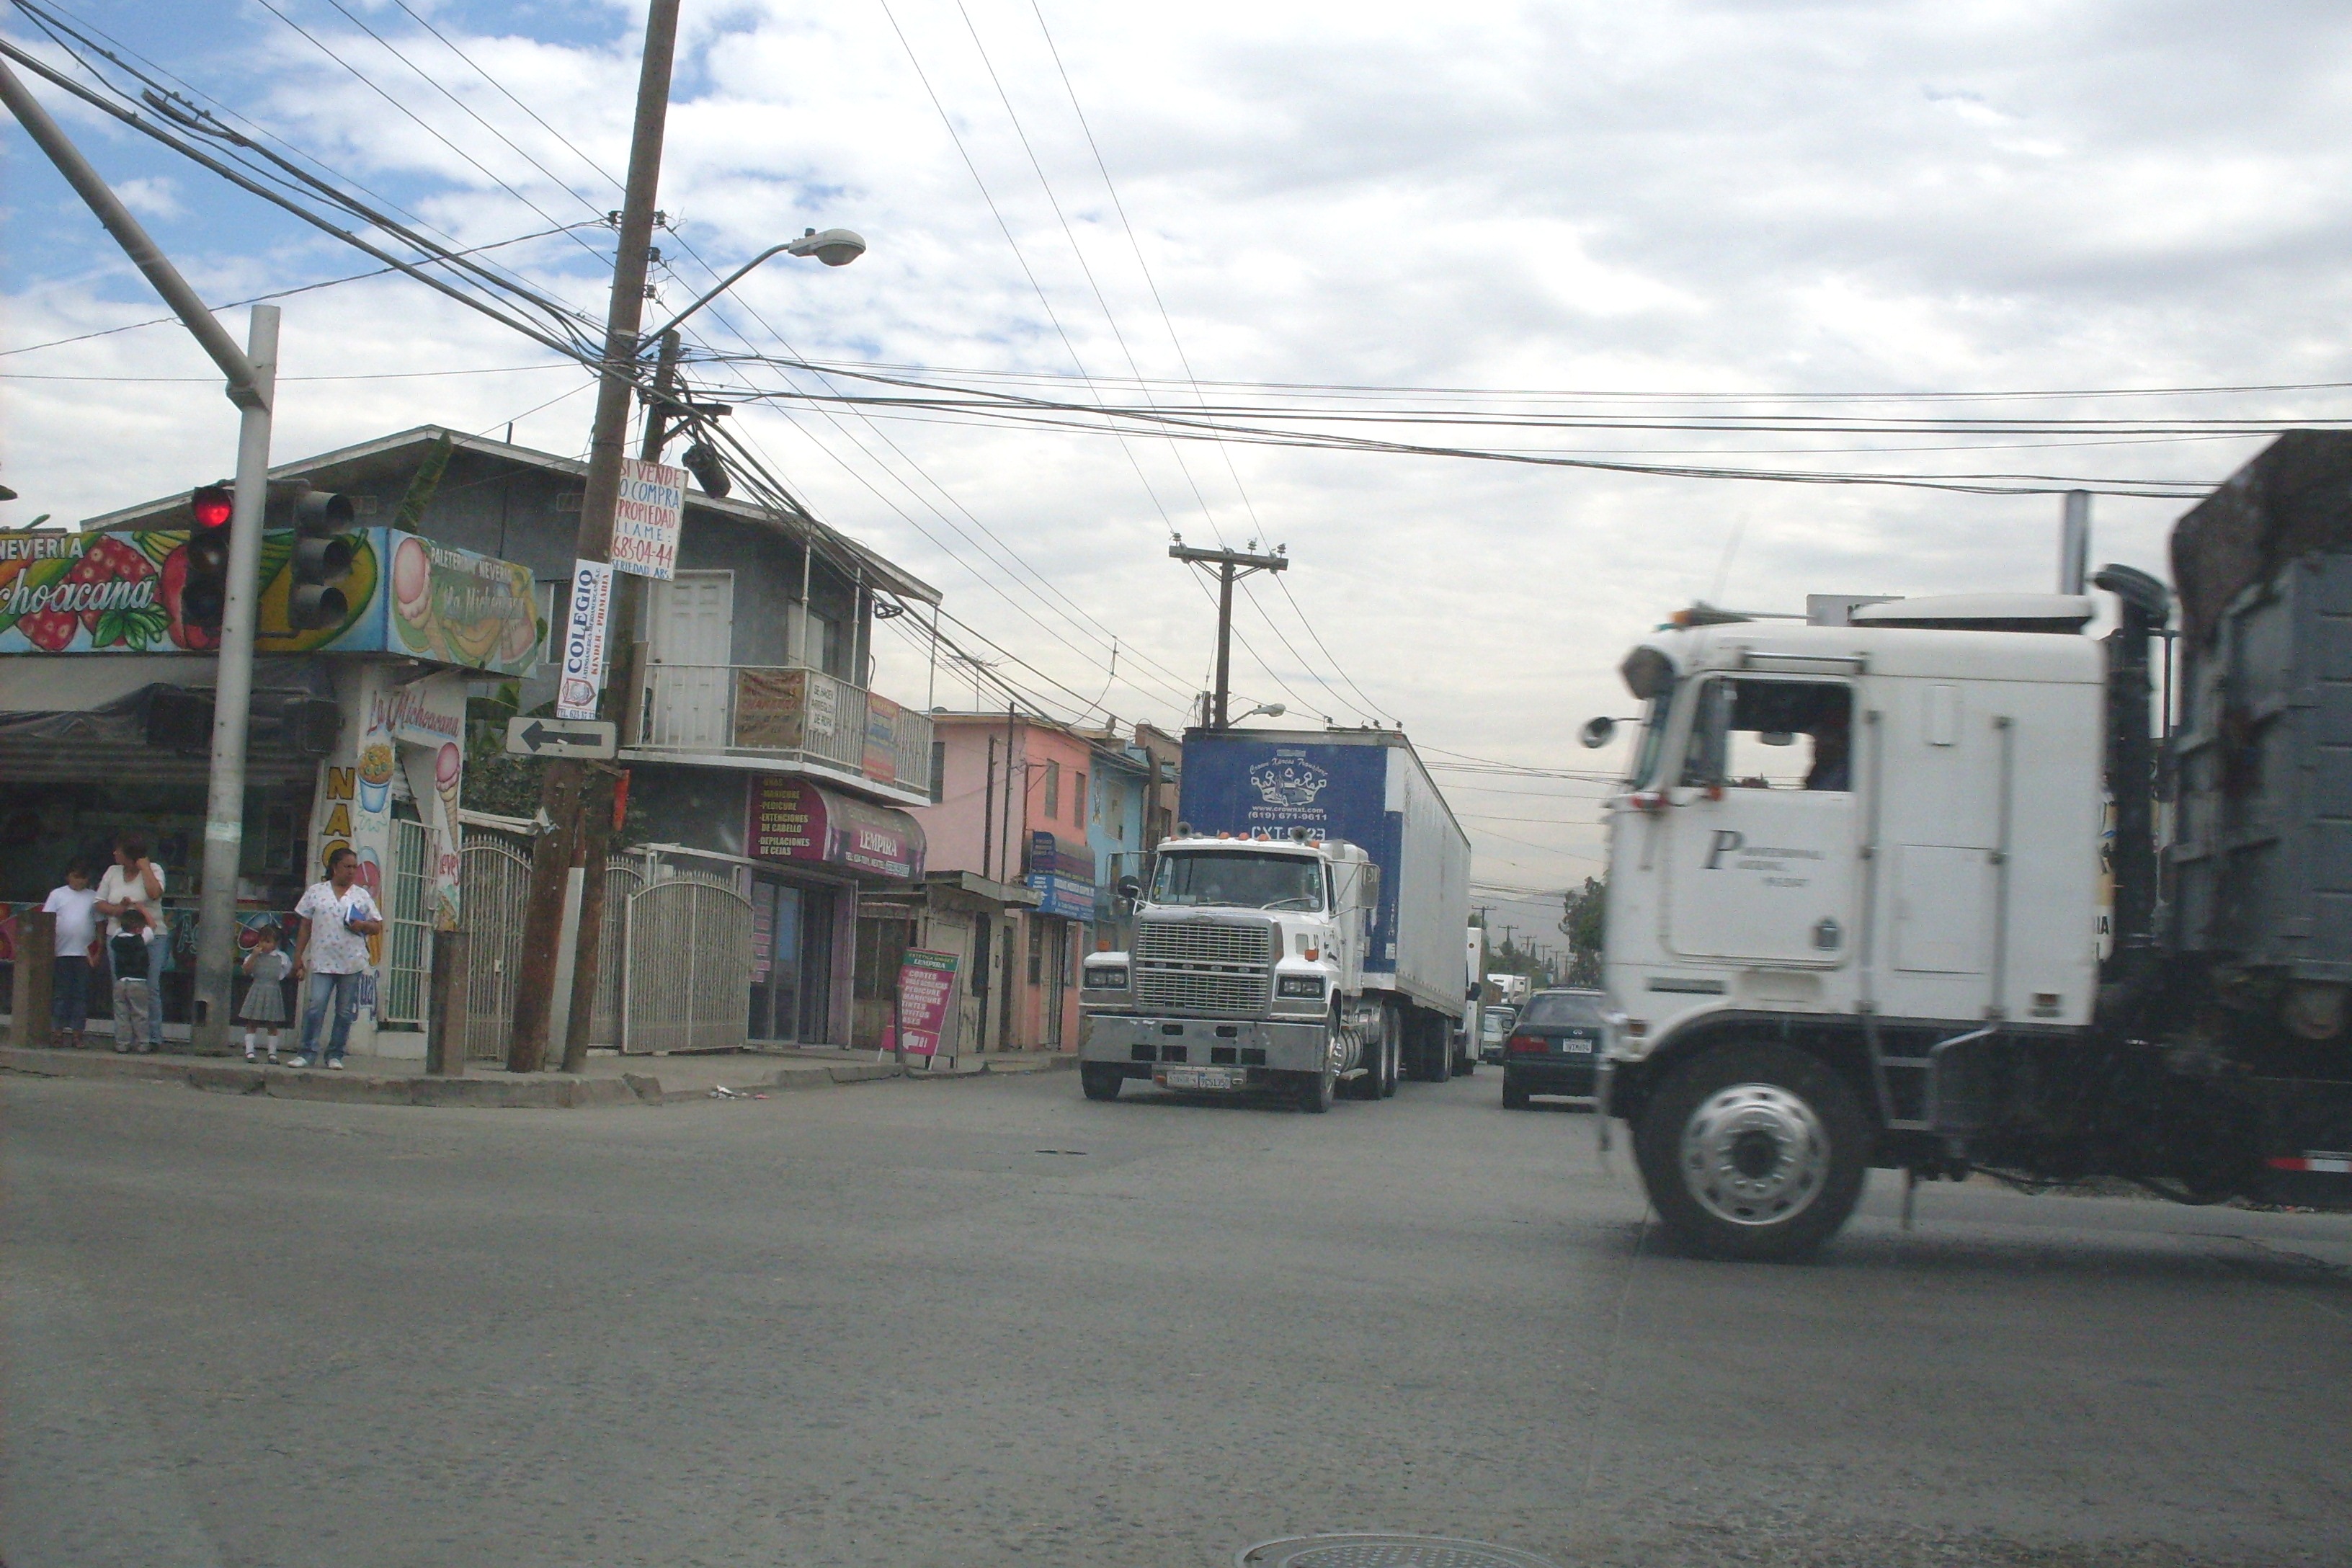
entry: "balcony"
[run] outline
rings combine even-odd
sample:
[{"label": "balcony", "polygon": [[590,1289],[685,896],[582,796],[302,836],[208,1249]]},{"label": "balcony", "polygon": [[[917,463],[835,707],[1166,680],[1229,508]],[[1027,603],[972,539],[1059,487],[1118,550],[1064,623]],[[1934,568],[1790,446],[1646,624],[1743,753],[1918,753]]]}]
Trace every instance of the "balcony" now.
[{"label": "balcony", "polygon": [[790,769],[905,806],[929,804],[932,725],[929,716],[814,669],[787,666],[758,667],[649,662],[642,666],[630,710],[636,716],[633,731],[622,737],[625,760],[680,763],[749,770]]}]

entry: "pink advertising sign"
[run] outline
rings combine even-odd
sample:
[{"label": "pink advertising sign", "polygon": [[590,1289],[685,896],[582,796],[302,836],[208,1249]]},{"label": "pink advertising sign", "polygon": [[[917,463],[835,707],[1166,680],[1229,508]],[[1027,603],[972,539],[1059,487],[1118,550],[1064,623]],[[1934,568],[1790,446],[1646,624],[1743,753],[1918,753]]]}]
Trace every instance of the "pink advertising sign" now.
[{"label": "pink advertising sign", "polygon": [[942,1050],[943,1041],[951,1047],[951,1009],[959,956],[951,952],[909,949],[904,955],[898,983],[898,1041],[905,1054],[935,1057]]}]

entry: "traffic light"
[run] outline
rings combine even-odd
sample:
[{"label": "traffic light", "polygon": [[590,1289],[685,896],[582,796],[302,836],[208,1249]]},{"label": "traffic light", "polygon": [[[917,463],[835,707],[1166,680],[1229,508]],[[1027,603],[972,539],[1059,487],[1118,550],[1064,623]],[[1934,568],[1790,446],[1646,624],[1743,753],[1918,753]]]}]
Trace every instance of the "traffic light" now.
[{"label": "traffic light", "polygon": [[354,546],[346,533],[356,514],[349,497],[311,488],[304,480],[282,488],[273,487],[269,510],[269,527],[293,530],[297,536],[289,566],[292,577],[287,604],[289,629],[304,630],[339,626],[349,612],[345,597],[337,585],[351,574]]},{"label": "traffic light", "polygon": [[191,532],[185,547],[184,574],[179,584],[179,618],[190,647],[206,648],[218,647],[226,598],[230,523],[234,508],[233,492],[228,485],[217,484],[196,489],[191,496]]}]

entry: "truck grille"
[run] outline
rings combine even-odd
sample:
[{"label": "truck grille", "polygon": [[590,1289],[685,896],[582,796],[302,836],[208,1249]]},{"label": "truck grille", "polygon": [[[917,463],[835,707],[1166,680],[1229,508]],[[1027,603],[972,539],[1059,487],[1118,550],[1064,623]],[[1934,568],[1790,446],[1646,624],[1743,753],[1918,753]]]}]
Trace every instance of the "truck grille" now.
[{"label": "truck grille", "polygon": [[1134,984],[1139,1005],[1194,1012],[1261,1016],[1269,1006],[1275,934],[1271,924],[1189,921],[1139,922],[1134,937]]}]

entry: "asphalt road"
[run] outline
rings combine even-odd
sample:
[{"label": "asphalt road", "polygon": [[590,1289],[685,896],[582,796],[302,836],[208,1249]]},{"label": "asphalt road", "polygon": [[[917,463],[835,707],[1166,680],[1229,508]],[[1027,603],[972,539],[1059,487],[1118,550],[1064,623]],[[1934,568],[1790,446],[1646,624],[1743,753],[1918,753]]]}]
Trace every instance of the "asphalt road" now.
[{"label": "asphalt road", "polygon": [[306,1104],[131,1083],[6,1081],[5,1265],[9,1340],[0,1550],[9,1568],[216,1565],[1124,1565],[1214,1568],[1250,1542],[1306,1531],[1388,1529],[1496,1541],[1580,1564],[2337,1564],[2352,1558],[2352,1221],[1926,1187],[1907,1236],[1883,1188],[1822,1263],[1783,1268],[1709,1265],[1670,1256],[1649,1226],[1622,1148],[1604,1170],[1580,1111],[1503,1112],[1493,1069],[1321,1116],[1181,1103],[1149,1091],[1088,1105],[1072,1075],[852,1088],[749,1101],[582,1112],[461,1111]]}]

